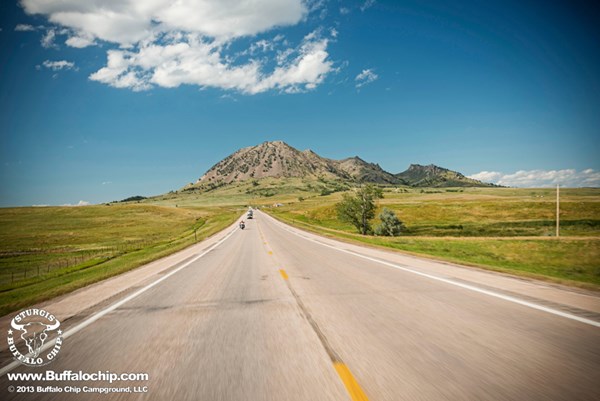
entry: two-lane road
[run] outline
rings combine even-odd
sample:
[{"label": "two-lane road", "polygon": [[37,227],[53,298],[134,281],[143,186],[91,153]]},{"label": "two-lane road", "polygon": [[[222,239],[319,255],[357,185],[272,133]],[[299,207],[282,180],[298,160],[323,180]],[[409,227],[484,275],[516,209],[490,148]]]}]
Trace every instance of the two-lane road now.
[{"label": "two-lane road", "polygon": [[[397,268],[366,250],[362,256],[355,255],[357,247],[299,234],[259,211],[243,230],[238,230],[209,252],[67,338],[57,360],[46,368],[53,370],[131,372],[149,373],[148,393],[100,395],[96,394],[16,394],[5,391],[10,384],[5,374],[0,380],[2,399],[62,399],[241,400],[348,400],[352,399],[387,400],[600,400],[600,327],[594,325],[594,312],[577,321],[577,314],[565,313],[563,309],[540,305],[530,299],[490,290],[489,286],[454,280],[419,267]],[[44,369],[18,367],[12,372],[36,372]],[[82,315],[71,324],[83,323],[87,317]],[[501,275],[497,280],[513,280]],[[544,287],[544,291],[563,291]],[[84,385],[80,382],[61,384]]]}]

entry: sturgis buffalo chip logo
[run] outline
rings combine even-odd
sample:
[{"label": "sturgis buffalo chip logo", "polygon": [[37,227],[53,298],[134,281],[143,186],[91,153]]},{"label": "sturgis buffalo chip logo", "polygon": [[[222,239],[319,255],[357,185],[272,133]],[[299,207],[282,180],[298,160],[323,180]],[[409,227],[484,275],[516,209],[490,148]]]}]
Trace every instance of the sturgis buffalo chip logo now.
[{"label": "sturgis buffalo chip logo", "polygon": [[16,360],[27,366],[43,366],[53,361],[56,357],[61,348],[63,342],[62,335],[62,331],[59,329],[60,323],[55,316],[42,309],[28,309],[19,313],[12,319],[7,338],[10,352]]}]

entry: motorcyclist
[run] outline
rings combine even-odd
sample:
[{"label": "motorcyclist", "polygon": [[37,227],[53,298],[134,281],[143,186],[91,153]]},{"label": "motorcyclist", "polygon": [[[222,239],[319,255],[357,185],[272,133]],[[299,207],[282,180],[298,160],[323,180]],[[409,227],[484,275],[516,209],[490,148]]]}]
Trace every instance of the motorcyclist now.
[{"label": "motorcyclist", "polygon": [[244,229],[245,227],[245,222],[242,220],[239,225],[241,229]]}]

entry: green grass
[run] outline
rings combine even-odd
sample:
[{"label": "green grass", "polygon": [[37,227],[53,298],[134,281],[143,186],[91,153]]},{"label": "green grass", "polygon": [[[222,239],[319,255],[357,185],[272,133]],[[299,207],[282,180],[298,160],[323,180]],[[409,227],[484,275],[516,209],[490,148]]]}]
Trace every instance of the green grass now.
[{"label": "green grass", "polygon": [[[282,220],[322,234],[374,246],[380,246],[454,262],[562,282],[600,290],[600,189],[561,189],[561,240],[553,240],[555,207],[554,191],[550,189],[470,188],[386,188],[379,207],[393,208],[409,229],[402,237],[392,238],[357,236],[353,227],[338,221],[335,206],[347,184],[323,180],[305,180],[294,178],[250,181],[206,191],[179,191],[134,202],[84,207],[18,208],[0,209],[0,315],[70,291],[137,267],[190,245],[194,242],[194,230],[198,230],[198,241],[230,225],[247,205],[260,206]],[[271,207],[280,202],[284,207]]]},{"label": "green grass", "polygon": [[284,203],[299,202],[298,198],[321,198],[323,193],[331,193],[347,189],[347,185],[338,182],[327,180],[311,180],[296,178],[277,179],[273,178],[265,178],[259,180],[255,180],[256,184],[253,184],[253,180],[236,183],[208,191],[202,191],[198,189],[174,191],[169,193],[144,200],[142,203],[170,206],[235,206],[252,204],[253,205],[271,205],[278,202]]},{"label": "green grass", "polygon": [[600,289],[600,189],[566,189],[561,191],[561,239],[555,239],[555,192],[549,189],[469,188],[453,189],[386,189],[379,206],[393,209],[409,229],[402,237],[388,238],[357,235],[354,227],[338,220],[334,206],[341,196],[337,194],[325,197],[316,197],[300,202],[293,202],[278,208],[269,209],[269,213],[286,222],[325,235],[377,246],[392,248],[415,254],[426,255],[433,258],[527,276],[546,279],[587,288]]},{"label": "green grass", "polygon": [[[555,200],[553,190],[545,190],[490,188],[461,188],[459,192],[450,192],[458,189],[436,189],[437,193],[423,192],[413,189],[400,193],[388,190],[378,206],[393,209],[408,228],[405,236],[511,237],[516,236],[553,236],[555,232]],[[568,189],[563,191],[561,202],[561,236],[600,236],[600,190],[586,189]],[[325,197],[314,197],[303,202],[289,203],[276,212],[298,221],[333,229],[352,232],[353,227],[338,220],[335,207],[340,198],[339,193]]]},{"label": "green grass", "polygon": [[535,278],[548,280],[594,290],[600,290],[600,238],[518,238],[485,238],[447,237],[443,238],[429,237],[396,237],[392,238],[384,237],[364,236],[349,232],[335,230],[304,222],[290,217],[284,213],[279,213],[274,210],[268,210],[273,216],[285,222],[322,235],[347,241],[400,250],[412,254],[423,255],[437,259]]},{"label": "green grass", "polygon": [[126,204],[105,206],[0,209],[0,315],[70,291],[129,270],[189,246],[195,242],[194,229],[199,241],[219,231],[234,221],[241,212],[232,207],[194,208],[171,208],[149,205]]}]

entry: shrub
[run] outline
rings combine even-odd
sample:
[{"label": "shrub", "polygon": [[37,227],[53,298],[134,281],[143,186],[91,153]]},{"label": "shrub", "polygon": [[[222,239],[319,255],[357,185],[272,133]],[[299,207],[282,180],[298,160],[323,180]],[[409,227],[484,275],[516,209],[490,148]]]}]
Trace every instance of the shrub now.
[{"label": "shrub", "polygon": [[398,218],[396,214],[391,210],[387,208],[383,208],[382,212],[378,215],[381,222],[375,229],[375,234],[379,236],[397,236],[407,229],[402,222]]}]

